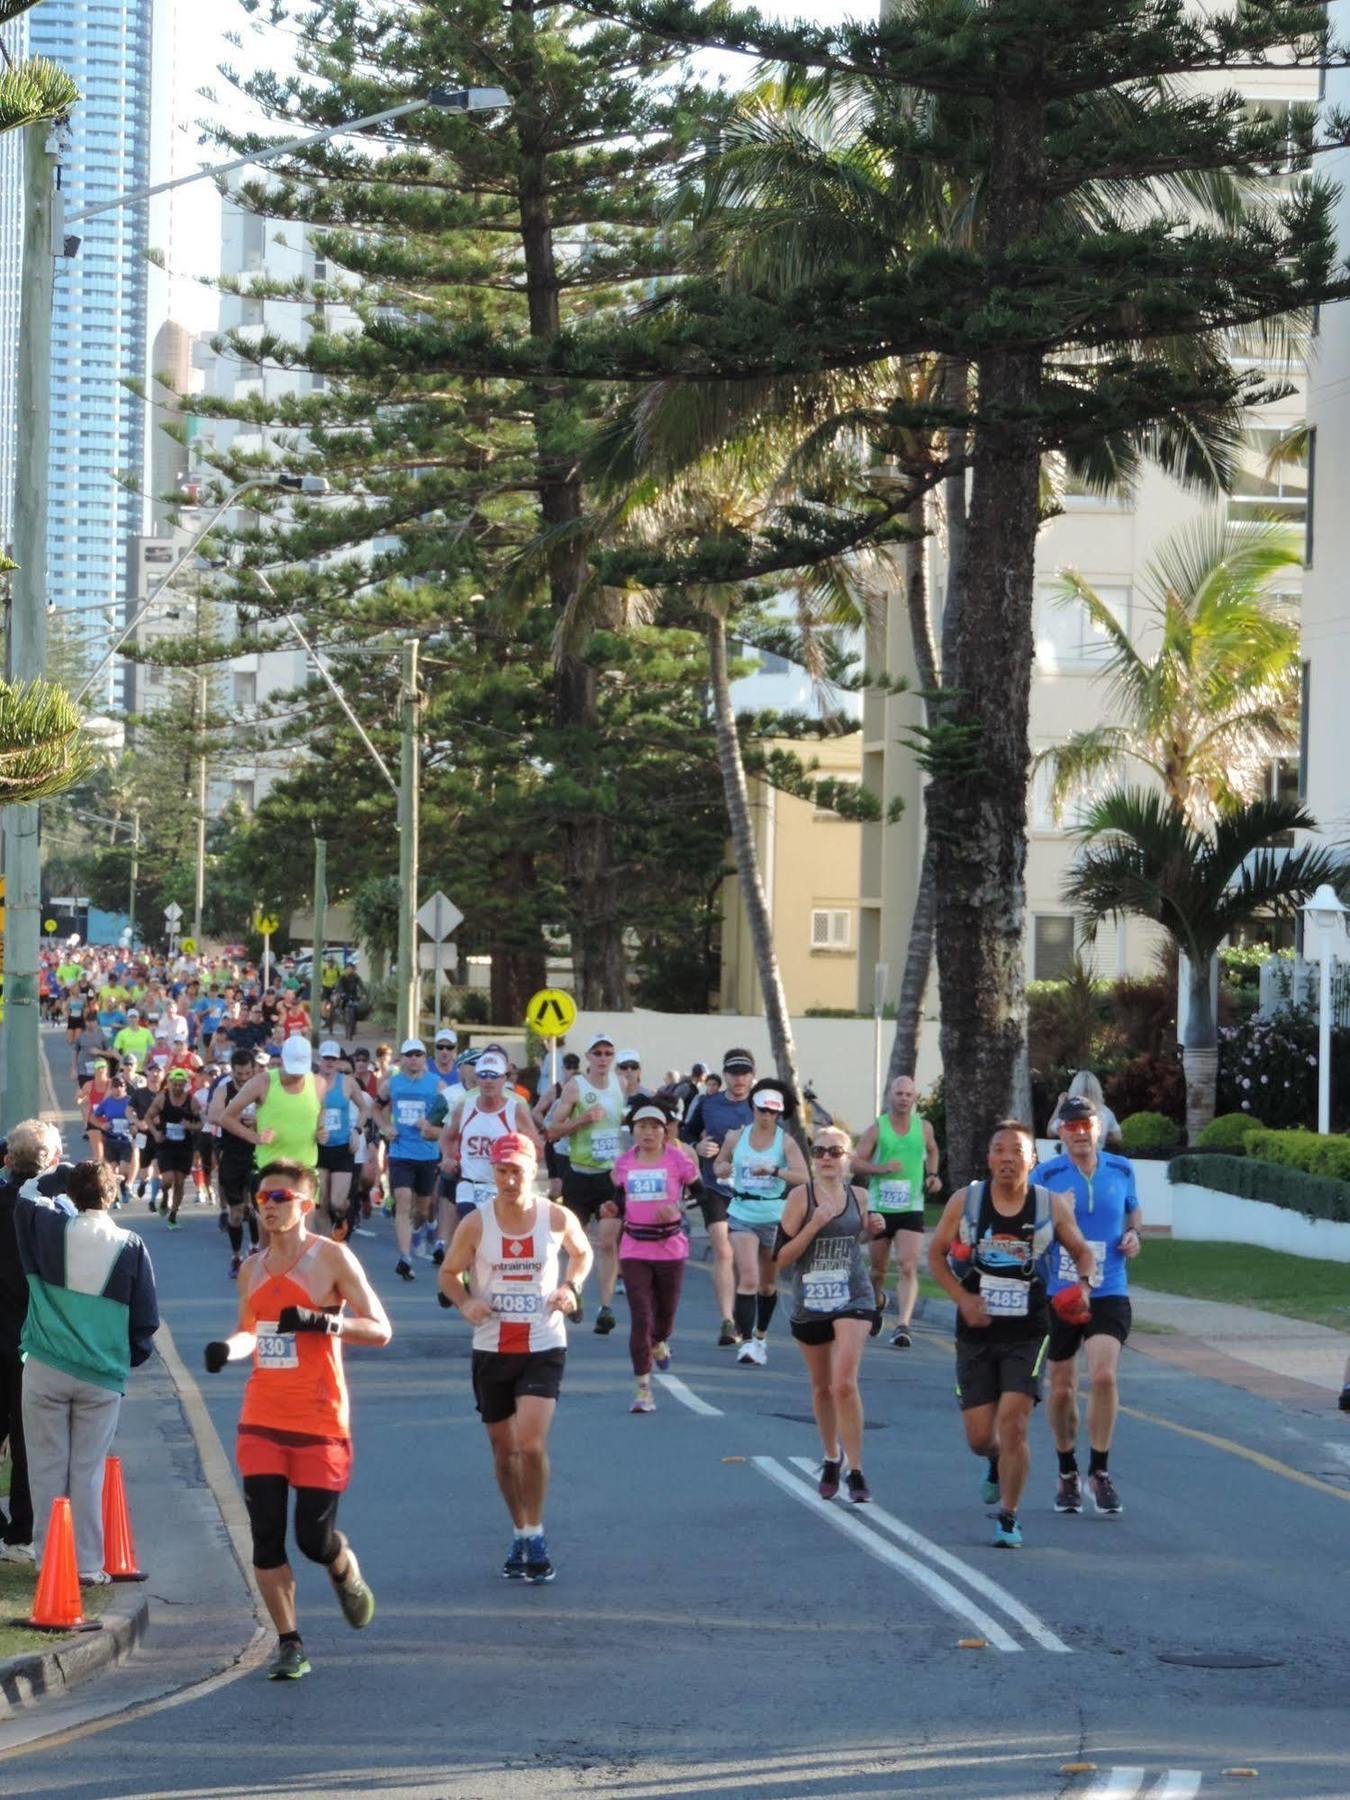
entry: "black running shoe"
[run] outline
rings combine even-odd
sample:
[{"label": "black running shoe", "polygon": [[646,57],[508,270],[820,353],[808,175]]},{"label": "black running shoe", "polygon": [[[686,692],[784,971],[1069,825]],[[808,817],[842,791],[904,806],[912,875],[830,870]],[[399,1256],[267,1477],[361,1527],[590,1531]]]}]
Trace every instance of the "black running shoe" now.
[{"label": "black running shoe", "polygon": [[598,1311],[593,1329],[596,1335],[607,1335],[615,1329],[617,1321],[611,1309],[606,1305],[602,1305]]},{"label": "black running shoe", "polygon": [[896,1328],[891,1337],[890,1342],[892,1346],[898,1349],[906,1349],[912,1347],[912,1337],[909,1329],[902,1325]]},{"label": "black running shoe", "polygon": [[1123,1507],[1119,1494],[1109,1473],[1104,1470],[1089,1476],[1088,1484],[1095,1509],[1099,1514],[1118,1515],[1123,1512]]},{"label": "black running shoe", "polygon": [[1060,1514],[1077,1514],[1082,1512],[1082,1494],[1079,1474],[1075,1472],[1060,1475],[1053,1509]]},{"label": "black running shoe", "polygon": [[840,1483],[842,1463],[840,1459],[823,1459],[818,1484],[818,1494],[824,1499],[829,1500],[837,1495]]},{"label": "black running shoe", "polygon": [[741,1340],[734,1323],[731,1319],[723,1319],[717,1343],[719,1347],[732,1347],[738,1344]]},{"label": "black running shoe", "polygon": [[855,1504],[865,1504],[871,1500],[870,1489],[861,1470],[851,1468],[846,1477],[849,1501]]},{"label": "black running shoe", "polygon": [[395,1273],[404,1280],[410,1282],[415,1280],[415,1274],[409,1260],[401,1258],[396,1262]]}]

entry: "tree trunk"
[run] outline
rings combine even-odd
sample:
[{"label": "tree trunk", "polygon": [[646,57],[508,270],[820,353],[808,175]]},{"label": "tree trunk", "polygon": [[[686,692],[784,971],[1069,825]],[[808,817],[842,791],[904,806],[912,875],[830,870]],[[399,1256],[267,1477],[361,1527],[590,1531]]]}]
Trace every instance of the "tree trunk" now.
[{"label": "tree trunk", "polygon": [[[979,426],[966,534],[962,602],[950,633],[953,657],[944,669],[943,723],[968,730],[966,741],[946,745],[936,759],[926,798],[939,904],[936,935],[941,1001],[941,1049],[947,1080],[947,1150],[954,1186],[982,1171],[990,1128],[1011,1108],[1026,1025],[1024,956],[1026,813],[1035,545],[1039,521],[1040,448],[1036,417],[1041,381],[1041,354],[1020,350],[990,352],[977,362]],[[994,98],[988,245],[995,254],[1038,230],[1044,208],[1043,102],[1027,85],[1008,88]]]},{"label": "tree trunk", "polygon": [[[545,948],[538,930],[528,921],[514,926],[509,912],[492,938],[489,1001],[492,1023],[507,1023],[522,1019],[531,995],[547,984]],[[507,858],[503,885],[506,891],[530,893],[539,885],[533,855],[518,847]]]},{"label": "tree trunk", "polygon": [[758,852],[750,818],[746,778],[730,695],[725,624],[721,615],[710,610],[706,623],[718,762],[723,782],[733,854],[751,935],[773,1057],[779,1078],[800,1093],[793,1037],[760,869]]},{"label": "tree trunk", "polygon": [[[594,795],[602,777],[595,672],[579,655],[566,650],[560,655],[555,686],[555,716],[565,737],[569,776],[584,798],[562,820],[565,890],[576,996],[582,1009],[628,1010],[629,1002],[623,936],[612,882],[613,849],[611,823],[597,808]],[[522,151],[518,195],[523,266],[531,338],[550,340],[558,335],[561,323],[545,125],[528,100],[544,77],[534,45],[534,0],[512,0],[513,29],[520,61],[520,91],[512,109]],[[589,570],[576,538],[558,535],[579,524],[583,513],[582,483],[576,459],[575,399],[566,383],[538,383],[532,390],[540,521],[554,541],[547,558],[550,599],[555,617],[561,621],[575,604]]]},{"label": "tree trunk", "polygon": [[[916,1066],[919,1034],[932,960],[935,912],[934,861],[930,838],[926,834],[897,1003],[895,1031],[887,1071],[887,1088],[900,1074],[913,1075]],[[927,578],[927,538],[920,536],[907,541],[904,549],[906,606],[916,669],[921,687],[933,693],[939,682]],[[928,521],[927,496],[920,496],[909,505],[907,523],[914,531],[925,532]],[[930,725],[934,718],[934,704],[928,699],[924,709]]]},{"label": "tree trunk", "polygon": [[1188,997],[1186,1035],[1182,1056],[1186,1087],[1186,1123],[1188,1144],[1198,1144],[1200,1134],[1215,1117],[1218,1057],[1216,1021],[1214,1016],[1212,984],[1212,957],[1188,954]]}]

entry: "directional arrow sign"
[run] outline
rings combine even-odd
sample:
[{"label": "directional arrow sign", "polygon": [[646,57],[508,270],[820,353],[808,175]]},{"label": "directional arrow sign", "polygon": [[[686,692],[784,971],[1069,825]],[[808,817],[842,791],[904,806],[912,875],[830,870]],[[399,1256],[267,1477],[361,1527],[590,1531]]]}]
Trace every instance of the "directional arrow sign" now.
[{"label": "directional arrow sign", "polygon": [[572,996],[563,990],[544,989],[537,992],[531,997],[526,1009],[526,1024],[541,1037],[556,1037],[564,1035],[572,1028],[577,1016],[577,1006]]},{"label": "directional arrow sign", "polygon": [[428,936],[438,943],[451,936],[465,916],[444,893],[438,890],[421,906],[416,915],[417,921]]},{"label": "directional arrow sign", "polygon": [[164,916],[171,924],[176,925],[183,915],[183,909],[178,903],[174,902],[164,909]]}]

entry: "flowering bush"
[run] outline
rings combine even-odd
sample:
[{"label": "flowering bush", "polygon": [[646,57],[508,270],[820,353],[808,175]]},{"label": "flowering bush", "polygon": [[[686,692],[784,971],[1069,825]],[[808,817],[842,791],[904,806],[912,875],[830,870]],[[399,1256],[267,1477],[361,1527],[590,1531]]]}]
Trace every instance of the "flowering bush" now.
[{"label": "flowering bush", "polygon": [[[1244,1112],[1274,1129],[1316,1125],[1318,1028],[1315,1014],[1301,1007],[1287,1008],[1270,1017],[1257,1017],[1221,1029],[1218,1105],[1220,1112]],[[1338,1029],[1332,1032],[1332,1124],[1343,1121],[1350,1112],[1350,1031]]]}]

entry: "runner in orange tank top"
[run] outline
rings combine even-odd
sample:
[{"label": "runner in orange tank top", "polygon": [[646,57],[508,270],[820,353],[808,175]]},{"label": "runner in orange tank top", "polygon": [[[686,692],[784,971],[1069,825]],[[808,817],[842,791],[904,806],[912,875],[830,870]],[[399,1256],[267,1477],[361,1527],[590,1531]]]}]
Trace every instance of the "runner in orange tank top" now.
[{"label": "runner in orange tank top", "polygon": [[246,1263],[239,1275],[239,1319],[233,1336],[205,1346],[206,1370],[215,1374],[229,1361],[254,1360],[242,1404],[236,1451],[253,1538],[253,1561],[260,1589],[279,1635],[278,1652],[268,1671],[271,1679],[296,1679],[310,1672],[297,1624],[294,1575],[287,1558],[285,1540],[289,1494],[295,1490],[295,1540],[303,1554],[327,1568],[347,1622],[359,1630],[371,1621],[375,1601],[345,1536],[336,1529],[337,1504],[351,1473],[350,1411],[342,1358],[342,1342],[383,1346],[392,1336],[390,1323],[359,1262],[346,1246],[310,1233],[306,1224],[318,1194],[315,1170],[279,1160],[264,1167],[257,1179],[257,1201],[269,1248]]}]

